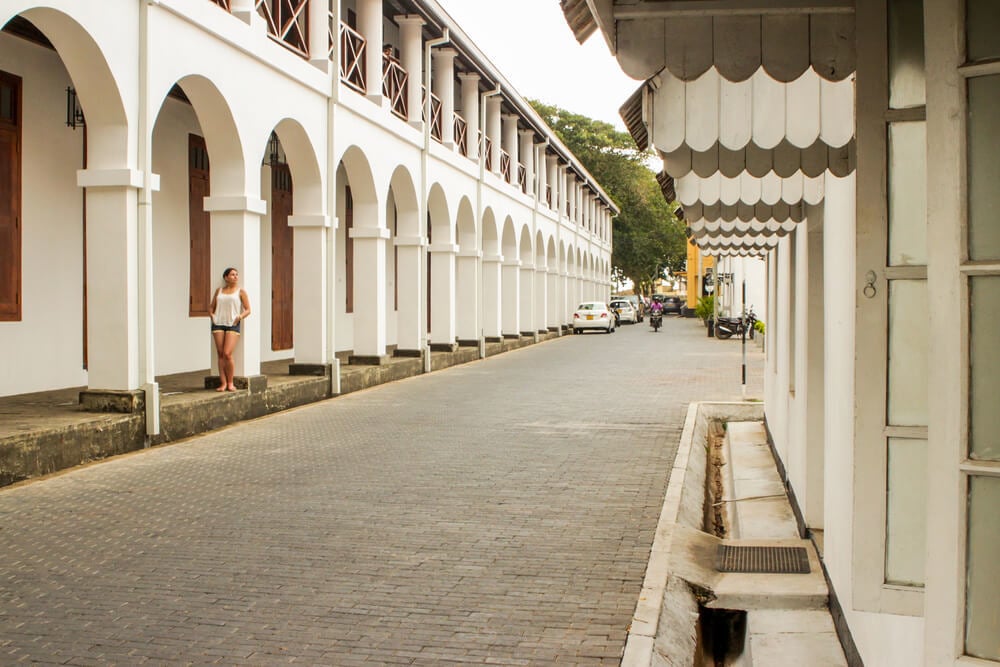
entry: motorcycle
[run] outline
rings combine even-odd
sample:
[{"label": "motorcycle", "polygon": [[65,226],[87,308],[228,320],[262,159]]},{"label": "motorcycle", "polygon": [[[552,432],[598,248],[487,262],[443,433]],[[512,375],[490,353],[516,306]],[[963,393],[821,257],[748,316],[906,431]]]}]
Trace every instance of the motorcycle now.
[{"label": "motorcycle", "polygon": [[754,339],[755,331],[755,326],[757,319],[751,307],[744,317],[721,317],[716,320],[715,325],[715,334],[718,339],[728,339],[734,336],[742,336],[747,335],[750,339]]},{"label": "motorcycle", "polygon": [[662,325],[662,312],[658,310],[650,312],[650,322],[655,334]]}]

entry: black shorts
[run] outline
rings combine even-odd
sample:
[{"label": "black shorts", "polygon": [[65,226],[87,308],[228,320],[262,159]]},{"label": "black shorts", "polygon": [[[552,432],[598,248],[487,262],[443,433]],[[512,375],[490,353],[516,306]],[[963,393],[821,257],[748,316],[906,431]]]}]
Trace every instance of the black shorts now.
[{"label": "black shorts", "polygon": [[230,326],[225,325],[211,324],[211,331],[213,332],[217,331],[232,332],[237,334],[241,334],[240,327],[241,323],[239,322],[235,324]]}]

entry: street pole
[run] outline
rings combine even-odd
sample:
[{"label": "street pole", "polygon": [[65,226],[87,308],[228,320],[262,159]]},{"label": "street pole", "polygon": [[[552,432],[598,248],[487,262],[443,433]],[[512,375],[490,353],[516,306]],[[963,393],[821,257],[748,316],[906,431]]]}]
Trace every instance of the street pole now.
[{"label": "street pole", "polygon": [[747,381],[747,354],[746,349],[747,329],[746,306],[746,280],[745,257],[741,259],[742,299],[742,312],[741,316],[743,324],[742,329],[742,396],[744,400],[746,399]]}]

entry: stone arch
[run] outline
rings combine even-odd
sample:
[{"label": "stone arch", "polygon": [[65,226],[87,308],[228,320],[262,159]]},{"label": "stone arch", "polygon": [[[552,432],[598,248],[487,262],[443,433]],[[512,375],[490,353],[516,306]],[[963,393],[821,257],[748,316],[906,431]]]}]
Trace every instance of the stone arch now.
[{"label": "stone arch", "polygon": [[391,288],[387,286],[387,313],[389,344],[395,344],[397,352],[404,351],[408,354],[418,354],[421,348],[421,293],[423,281],[421,277],[421,266],[426,231],[420,221],[420,204],[413,176],[407,168],[401,165],[396,167],[391,177],[386,205],[387,226],[390,234],[386,262],[388,279],[392,282]]},{"label": "stone arch", "polygon": [[495,256],[500,254],[501,249],[499,241],[499,236],[495,214],[491,208],[487,207],[483,212],[482,221],[482,250],[485,256]]},{"label": "stone arch", "polygon": [[472,205],[468,197],[463,196],[459,203],[456,222],[456,239],[462,251],[473,251],[477,250],[476,243],[476,228],[475,217]]},{"label": "stone arch", "polygon": [[479,305],[480,296],[478,292],[477,277],[478,262],[481,255],[478,243],[474,210],[468,197],[462,197],[458,206],[456,225],[459,253],[456,259],[455,282],[456,337],[461,344],[472,345],[478,342],[481,327],[478,325]]},{"label": "stone arch", "polygon": [[533,241],[528,226],[526,225],[521,227],[521,232],[519,238],[519,257],[523,264],[529,266],[534,264],[534,252]]},{"label": "stone arch", "polygon": [[455,226],[445,191],[440,183],[433,183],[428,194],[426,228],[429,241],[426,266],[427,294],[426,299],[427,319],[427,330],[431,338],[432,349],[438,346],[452,346],[455,338],[455,294],[454,285],[455,255],[453,249],[455,242]]}]

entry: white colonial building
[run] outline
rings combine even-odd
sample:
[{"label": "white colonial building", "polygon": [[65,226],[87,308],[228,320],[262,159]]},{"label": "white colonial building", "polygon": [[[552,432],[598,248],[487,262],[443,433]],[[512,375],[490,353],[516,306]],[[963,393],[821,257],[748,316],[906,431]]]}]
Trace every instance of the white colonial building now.
[{"label": "white colonial building", "polygon": [[236,375],[254,378],[269,359],[336,367],[339,360],[367,363],[503,338],[562,330],[577,300],[609,296],[612,201],[563,144],[433,0],[0,0],[0,322],[0,396],[83,385],[92,391],[143,392],[155,411],[158,376],[210,368],[209,299],[225,267],[238,267],[254,308],[236,352]]},{"label": "white colonial building", "polygon": [[875,666],[1000,665],[1000,354],[996,342],[1000,303],[1000,8],[995,0],[561,0],[568,21],[580,40],[599,30],[624,71],[644,84],[622,110],[638,143],[653,145],[663,158],[662,186],[683,206],[693,240],[709,255],[767,257],[766,416],[775,451],[801,515],[801,527],[820,547],[839,633],[850,663]]}]

